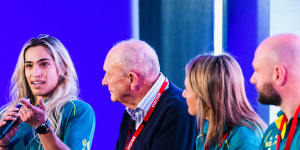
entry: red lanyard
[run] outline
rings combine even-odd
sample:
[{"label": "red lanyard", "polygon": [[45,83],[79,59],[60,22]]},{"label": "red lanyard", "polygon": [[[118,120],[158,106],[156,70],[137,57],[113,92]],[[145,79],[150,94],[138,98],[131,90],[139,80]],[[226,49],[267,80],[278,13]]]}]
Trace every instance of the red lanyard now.
[{"label": "red lanyard", "polygon": [[[223,137],[221,142],[219,143],[218,148],[218,149],[221,148],[221,147],[223,143],[226,139],[228,137],[230,130],[231,132],[232,126],[229,126],[226,132]],[[207,146],[209,145],[205,146],[205,150],[209,150],[209,146]]]},{"label": "red lanyard", "polygon": [[[289,132],[286,144],[284,150],[289,150],[290,148],[291,143],[296,129],[298,118],[298,116],[300,112],[300,105],[299,105],[293,118],[291,128]],[[284,115],[282,120],[281,123],[279,130],[279,133],[277,139],[276,150],[279,150],[279,146],[281,141],[281,131],[283,127],[283,126],[287,119],[286,115]]]},{"label": "red lanyard", "polygon": [[144,118],[142,123],[140,124],[138,128],[135,132],[127,145],[125,143],[125,148],[123,149],[127,150],[131,150],[131,148],[136,139],[144,127],[146,122],[148,122],[149,119],[156,106],[156,105],[158,102],[161,95],[164,91],[167,85],[168,85],[168,81],[166,77],[165,76],[165,80],[158,92],[153,101],[151,105],[149,110]]}]

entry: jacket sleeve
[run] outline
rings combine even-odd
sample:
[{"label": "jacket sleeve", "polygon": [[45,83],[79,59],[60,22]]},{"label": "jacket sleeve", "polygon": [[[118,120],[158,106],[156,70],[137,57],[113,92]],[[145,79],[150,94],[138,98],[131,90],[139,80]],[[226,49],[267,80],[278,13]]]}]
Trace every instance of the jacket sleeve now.
[{"label": "jacket sleeve", "polygon": [[95,115],[93,110],[91,106],[88,104],[82,101],[71,101],[66,107],[63,112],[65,117],[61,119],[63,119],[64,123],[63,130],[64,135],[62,135],[62,140],[70,149],[75,150],[90,150],[94,134],[95,126]]}]

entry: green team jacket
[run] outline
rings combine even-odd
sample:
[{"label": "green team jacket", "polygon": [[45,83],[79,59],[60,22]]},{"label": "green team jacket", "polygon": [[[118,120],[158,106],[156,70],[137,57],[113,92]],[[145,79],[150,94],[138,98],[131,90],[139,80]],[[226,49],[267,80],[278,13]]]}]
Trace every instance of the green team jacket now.
[{"label": "green team jacket", "polygon": [[[232,128],[224,142],[222,144],[220,148],[218,148],[218,145],[210,145],[209,150],[259,150],[262,139],[263,133],[262,129],[259,127],[254,126],[254,124],[250,123],[254,128],[254,130],[251,129],[245,126],[237,126],[237,125]],[[206,120],[203,127],[203,134],[199,134],[196,139],[196,150],[204,150],[204,145],[208,129],[209,124],[207,120]],[[224,131],[226,131],[229,125],[225,124],[224,129]]]},{"label": "green team jacket", "polygon": [[[276,150],[277,136],[279,134],[279,130],[284,113],[280,110],[277,114],[278,118],[269,126],[264,134],[263,139],[261,146],[261,150]],[[294,136],[292,142],[290,146],[290,150],[300,150],[300,119],[299,121],[300,113],[298,116],[298,120]],[[281,134],[281,138],[282,138],[280,143],[279,150],[284,150],[289,132],[289,131],[291,127],[292,121],[289,121],[289,123],[283,127]],[[292,117],[291,120],[293,119]]]},{"label": "green team jacket", "polygon": [[[88,104],[82,101],[74,100],[67,103],[64,107],[62,113],[61,130],[61,134],[59,137],[63,143],[67,145],[71,150],[90,150],[93,138],[95,127],[95,115],[92,107]],[[9,149],[12,150],[44,150],[38,136],[33,127],[23,122],[20,125],[18,130],[15,136],[10,140]]]}]

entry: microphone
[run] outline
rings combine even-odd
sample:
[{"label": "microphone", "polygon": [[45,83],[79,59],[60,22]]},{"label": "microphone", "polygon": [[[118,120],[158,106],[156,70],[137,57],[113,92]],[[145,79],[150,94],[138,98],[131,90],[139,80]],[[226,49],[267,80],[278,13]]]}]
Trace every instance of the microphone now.
[{"label": "microphone", "polygon": [[[7,123],[1,127],[0,128],[0,140],[5,137],[5,136],[13,125],[15,124],[15,121],[10,120],[5,122]],[[16,104],[18,105],[15,107],[20,109],[22,106],[22,104],[18,103],[20,104]]]}]

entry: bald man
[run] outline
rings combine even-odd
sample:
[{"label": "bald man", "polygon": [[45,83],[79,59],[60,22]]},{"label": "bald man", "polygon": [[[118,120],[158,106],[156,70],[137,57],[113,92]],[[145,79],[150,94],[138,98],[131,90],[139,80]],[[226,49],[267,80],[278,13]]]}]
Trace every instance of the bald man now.
[{"label": "bald man", "polygon": [[253,85],[254,83],[259,94],[258,100],[261,104],[274,105],[281,107],[281,111],[277,113],[278,119],[269,126],[264,135],[261,149],[283,150],[288,148],[292,150],[300,150],[300,125],[299,121],[300,103],[300,37],[292,34],[281,34],[266,39],[257,48],[253,62],[254,72],[250,80]]},{"label": "bald man", "polygon": [[126,106],[120,127],[119,136],[116,146],[116,150],[188,150],[192,150],[194,145],[194,141],[196,133],[196,125],[195,118],[189,115],[187,110],[188,108],[185,99],[181,96],[182,90],[179,89],[173,84],[160,72],[160,68],[158,58],[153,48],[143,41],[135,40],[130,40],[128,41],[123,41],[114,46],[108,53],[105,60],[103,68],[106,73],[102,81],[102,85],[107,85],[111,95],[111,100],[114,102],[118,101],[119,102]]}]

